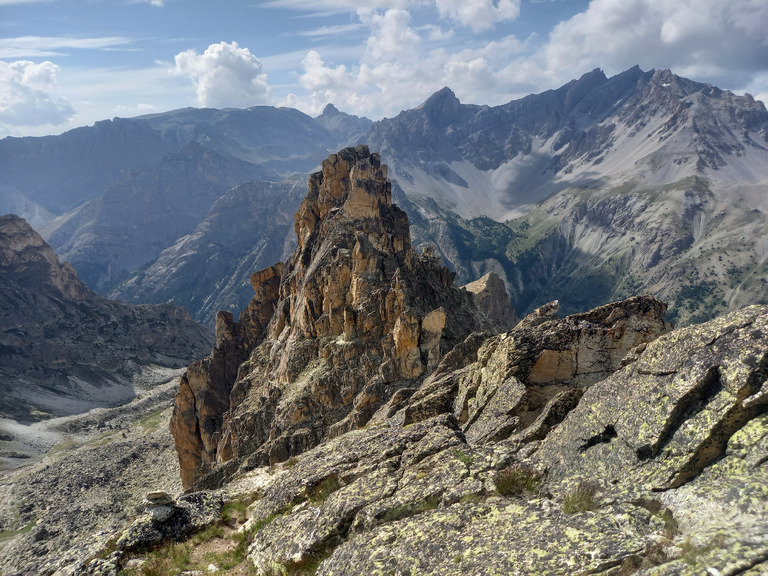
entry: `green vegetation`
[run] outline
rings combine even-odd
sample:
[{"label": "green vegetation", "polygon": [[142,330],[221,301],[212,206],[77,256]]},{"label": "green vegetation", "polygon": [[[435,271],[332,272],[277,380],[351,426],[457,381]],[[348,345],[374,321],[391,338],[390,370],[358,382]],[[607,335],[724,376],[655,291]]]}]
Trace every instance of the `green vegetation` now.
[{"label": "green vegetation", "polygon": [[257,492],[253,492],[229,501],[224,504],[221,514],[221,520],[227,524],[236,523],[241,524],[245,522],[247,518],[247,510],[248,506],[258,499],[261,495]]},{"label": "green vegetation", "polygon": [[164,407],[152,411],[144,415],[137,420],[142,429],[142,434],[148,434],[158,430],[165,422],[166,418],[165,413],[167,409]]},{"label": "green vegetation", "polygon": [[428,511],[437,508],[441,500],[441,494],[430,496],[418,502],[411,502],[397,506],[386,511],[382,518],[383,522],[392,522]]},{"label": "green vegetation", "polygon": [[463,495],[460,500],[463,503],[471,503],[475,504],[484,501],[485,498],[479,494],[469,493]]},{"label": "green vegetation", "polygon": [[307,498],[311,503],[316,504],[322,503],[334,492],[341,488],[342,485],[338,477],[334,474],[332,474],[324,479],[318,484],[310,489],[307,494]]},{"label": "green vegetation", "polygon": [[4,546],[9,540],[17,536],[26,534],[32,530],[36,525],[38,521],[34,520],[25,525],[24,527],[19,530],[15,531],[11,530],[7,531],[0,531],[0,548]]},{"label": "green vegetation", "polygon": [[535,494],[539,492],[541,486],[542,478],[541,474],[532,466],[519,462],[515,462],[509,466],[496,472],[493,479],[498,494],[506,496],[520,496],[527,492]]},{"label": "green vegetation", "polygon": [[598,507],[595,497],[599,489],[599,484],[593,480],[583,480],[573,489],[566,494],[563,499],[563,511],[568,514],[586,511],[596,510]]},{"label": "green vegetation", "polygon": [[462,450],[457,447],[453,452],[454,456],[460,461],[468,467],[474,462],[474,456],[466,453]]},{"label": "green vegetation", "polygon": [[696,566],[700,561],[701,557],[705,555],[709,552],[723,547],[726,539],[725,535],[721,534],[717,534],[706,544],[699,546],[693,543],[690,539],[686,539],[680,546],[682,559],[691,566]]},{"label": "green vegetation", "polygon": [[675,309],[668,314],[668,320],[673,323],[677,323],[681,316],[685,312],[689,313],[688,323],[697,324],[710,320],[717,315],[717,308],[723,305],[722,293],[714,281],[703,281],[686,285],[681,288],[675,300]]}]

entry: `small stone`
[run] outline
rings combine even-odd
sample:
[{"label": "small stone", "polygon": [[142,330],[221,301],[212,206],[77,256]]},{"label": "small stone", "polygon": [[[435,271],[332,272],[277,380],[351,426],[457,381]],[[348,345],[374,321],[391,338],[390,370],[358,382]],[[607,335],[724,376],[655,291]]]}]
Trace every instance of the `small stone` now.
[{"label": "small stone", "polygon": [[171,495],[164,491],[154,491],[147,493],[145,499],[145,504],[152,506],[166,506],[170,505],[174,502],[174,498]]}]

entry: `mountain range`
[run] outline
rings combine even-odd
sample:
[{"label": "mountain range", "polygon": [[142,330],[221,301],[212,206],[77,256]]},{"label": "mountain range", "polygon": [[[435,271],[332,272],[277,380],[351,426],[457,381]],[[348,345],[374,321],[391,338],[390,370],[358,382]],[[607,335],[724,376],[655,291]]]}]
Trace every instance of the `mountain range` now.
[{"label": "mountain range", "polygon": [[[461,282],[468,282],[492,270],[506,281],[513,306],[522,313],[556,297],[565,312],[576,312],[639,292],[649,292],[669,301],[671,319],[682,324],[704,320],[719,313],[764,300],[763,289],[768,276],[768,248],[763,240],[768,229],[764,191],[768,181],[768,113],[761,102],[676,76],[669,71],[643,71],[636,67],[609,78],[597,69],[556,89],[493,107],[463,104],[445,87],[416,108],[376,122],[346,114],[329,105],[316,119],[291,109],[258,107],[242,110],[185,109],[130,119],[113,119],[57,136],[0,140],[0,211],[16,212],[28,219],[88,284],[102,294],[135,302],[175,302],[188,306],[194,317],[212,327],[216,308],[238,311],[251,299],[249,273],[283,258],[292,250],[290,214],[297,208],[307,174],[331,151],[347,144],[365,142],[389,166],[395,200],[410,216],[414,246],[432,245]],[[203,274],[203,252],[216,275]]]}]

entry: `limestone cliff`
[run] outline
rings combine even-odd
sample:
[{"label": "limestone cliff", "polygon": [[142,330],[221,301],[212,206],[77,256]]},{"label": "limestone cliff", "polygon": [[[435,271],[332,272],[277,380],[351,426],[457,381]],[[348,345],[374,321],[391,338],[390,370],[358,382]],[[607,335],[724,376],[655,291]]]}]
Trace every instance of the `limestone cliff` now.
[{"label": "limestone cliff", "polygon": [[[411,247],[407,215],[392,202],[386,166],[363,145],[330,155],[320,171],[310,176],[307,195],[294,218],[298,245],[289,261],[253,275],[256,295],[237,323],[224,312],[217,318],[217,347],[207,359],[191,366],[181,383],[171,424],[179,454],[183,481],[186,487],[225,461],[235,468],[247,457],[249,466],[282,461],[331,437],[366,424],[377,409],[401,389],[412,390],[424,377],[434,371],[443,355],[475,330],[491,329],[493,323],[477,308],[470,293],[454,286],[454,277],[427,248],[420,256]],[[507,307],[504,319],[515,314]]]}]

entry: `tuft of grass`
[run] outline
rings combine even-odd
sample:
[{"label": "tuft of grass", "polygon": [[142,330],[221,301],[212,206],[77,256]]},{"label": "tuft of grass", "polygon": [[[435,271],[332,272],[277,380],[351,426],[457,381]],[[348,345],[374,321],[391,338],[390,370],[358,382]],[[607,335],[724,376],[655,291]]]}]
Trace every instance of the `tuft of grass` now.
[{"label": "tuft of grass", "polygon": [[317,505],[322,503],[334,492],[338,490],[342,487],[342,483],[336,474],[332,474],[310,489],[307,494],[307,499],[312,503]]},{"label": "tuft of grass", "polygon": [[474,462],[474,456],[471,455],[458,448],[453,451],[454,456],[460,461],[468,467]]},{"label": "tuft of grass", "polygon": [[299,460],[296,456],[292,456],[286,461],[284,466],[289,469],[294,467],[299,461]]},{"label": "tuft of grass", "polygon": [[527,492],[534,494],[538,494],[540,490],[542,481],[542,476],[537,469],[530,465],[520,462],[515,462],[509,466],[495,473],[493,480],[498,494],[506,496],[519,496]]},{"label": "tuft of grass", "polygon": [[412,502],[397,506],[386,511],[382,518],[383,522],[391,522],[422,513],[437,508],[441,500],[441,495],[432,495],[418,502]]},{"label": "tuft of grass", "polygon": [[599,489],[599,484],[593,480],[583,480],[572,490],[565,495],[563,499],[563,511],[568,514],[586,511],[591,511],[597,509],[598,507],[595,497]]},{"label": "tuft of grass", "polygon": [[460,502],[465,503],[479,503],[484,501],[484,497],[479,494],[470,493],[462,495]]},{"label": "tuft of grass", "polygon": [[162,547],[152,552],[146,561],[140,566],[142,576],[166,576],[183,571],[190,565],[190,547],[185,543],[179,543],[173,542],[168,545]]},{"label": "tuft of grass", "polygon": [[222,521],[227,524],[237,523],[241,524],[245,522],[247,518],[247,510],[250,505],[261,497],[260,492],[251,492],[241,496],[225,503],[222,509],[221,516]]}]

